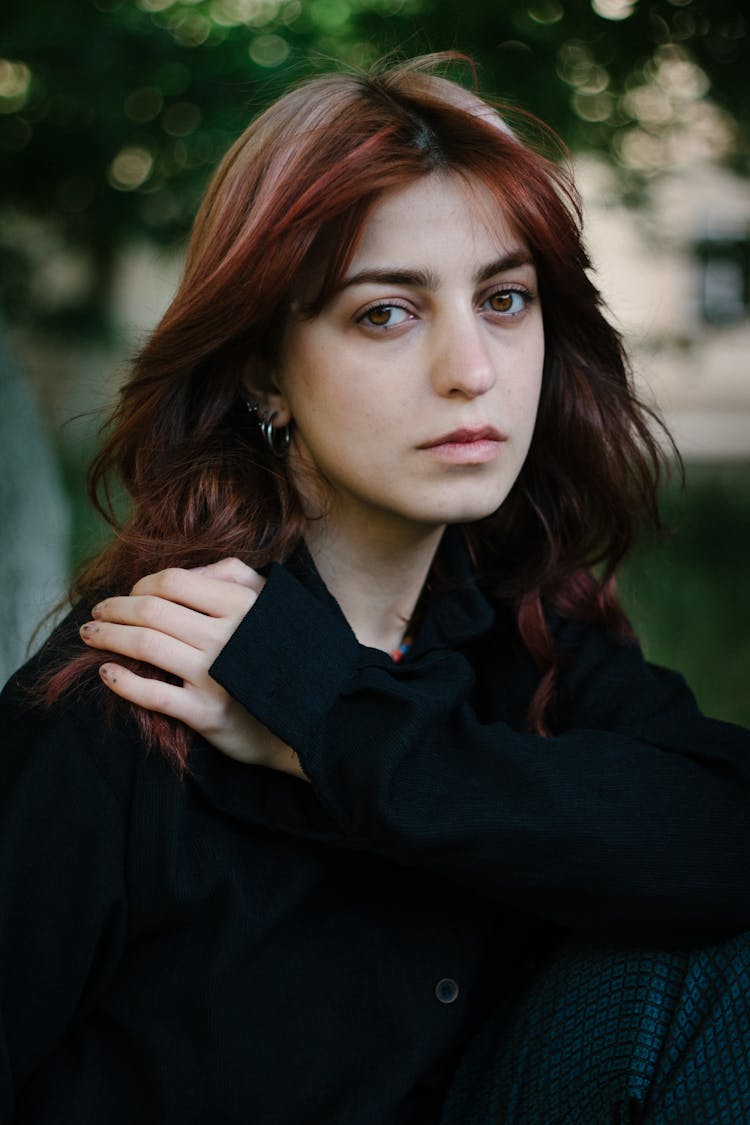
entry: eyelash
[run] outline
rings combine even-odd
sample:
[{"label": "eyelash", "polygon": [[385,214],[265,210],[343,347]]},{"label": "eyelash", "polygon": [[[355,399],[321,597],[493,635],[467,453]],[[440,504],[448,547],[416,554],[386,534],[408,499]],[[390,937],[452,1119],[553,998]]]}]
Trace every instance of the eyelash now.
[{"label": "eyelash", "polygon": [[[518,286],[501,286],[489,293],[482,301],[480,307],[484,306],[495,297],[509,295],[518,295],[524,300],[524,307],[516,312],[497,310],[489,310],[503,319],[513,319],[523,314],[536,298],[526,287]],[[382,310],[401,309],[406,313],[410,313],[409,307],[397,300],[389,300],[375,303],[364,310],[356,319],[357,323],[376,330],[386,331],[390,326],[389,324],[377,325],[366,320],[371,314]]]}]

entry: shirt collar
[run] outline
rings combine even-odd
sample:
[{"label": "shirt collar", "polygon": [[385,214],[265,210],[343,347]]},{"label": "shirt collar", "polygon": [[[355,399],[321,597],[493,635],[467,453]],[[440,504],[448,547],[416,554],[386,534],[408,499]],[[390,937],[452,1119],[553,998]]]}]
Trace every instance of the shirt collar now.
[{"label": "shirt collar", "polygon": [[495,621],[495,611],[476,581],[475,569],[463,530],[460,526],[452,525],[445,530],[436,559],[439,568],[440,588],[431,595],[424,621],[415,638],[412,655],[417,656],[429,648],[446,647],[470,641],[488,632]]},{"label": "shirt collar", "polygon": [[[188,784],[199,790],[211,805],[235,819],[275,830],[290,831],[307,839],[336,844],[342,837],[342,829],[324,809],[311,786],[297,779],[264,767],[244,765],[218,752],[197,735],[188,766]],[[402,664],[393,664],[388,653],[360,646],[359,667],[390,666],[396,675],[407,674],[411,660],[431,651],[453,647],[486,633],[493,625],[495,612],[476,583],[471,556],[461,528],[448,527],[439,548],[440,589],[432,594],[425,617],[418,631],[412,648]],[[321,578],[306,547],[301,545],[284,565],[311,594],[343,618],[343,613]]]},{"label": "shirt collar", "polygon": [[[495,611],[477,584],[472,558],[461,526],[450,525],[444,533],[436,556],[440,577],[440,588],[429,596],[424,617],[418,626],[412,647],[405,662],[430,650],[464,643],[489,632],[495,620]],[[305,544],[301,543],[284,565],[316,598],[343,616],[341,609],[323,581]],[[391,660],[387,654],[380,653],[384,660]],[[378,650],[366,650],[374,654]]]}]

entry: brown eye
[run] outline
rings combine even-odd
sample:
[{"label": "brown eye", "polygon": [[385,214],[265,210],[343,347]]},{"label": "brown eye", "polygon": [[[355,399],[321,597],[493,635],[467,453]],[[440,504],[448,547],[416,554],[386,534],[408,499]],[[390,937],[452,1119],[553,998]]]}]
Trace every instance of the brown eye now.
[{"label": "brown eye", "polygon": [[391,313],[390,309],[386,306],[382,306],[377,308],[372,309],[368,312],[367,317],[370,323],[376,326],[383,326],[387,325],[390,319]]},{"label": "brown eye", "polygon": [[408,311],[399,305],[389,304],[384,304],[370,307],[358,318],[359,322],[371,327],[386,329],[396,327],[411,318]]},{"label": "brown eye", "polygon": [[514,297],[518,295],[514,293],[506,291],[493,294],[489,299],[489,304],[493,311],[500,312],[508,312],[512,310]]},{"label": "brown eye", "polygon": [[494,313],[502,315],[510,319],[522,314],[528,307],[533,297],[525,290],[515,289],[497,290],[485,299],[483,307]]}]

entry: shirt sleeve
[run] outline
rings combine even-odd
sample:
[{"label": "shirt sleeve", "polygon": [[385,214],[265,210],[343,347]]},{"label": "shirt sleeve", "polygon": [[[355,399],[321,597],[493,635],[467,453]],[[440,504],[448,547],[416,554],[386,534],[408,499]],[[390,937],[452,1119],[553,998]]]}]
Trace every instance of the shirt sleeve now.
[{"label": "shirt sleeve", "polygon": [[49,1058],[111,974],[124,942],[125,918],[123,810],[91,754],[94,735],[69,715],[32,710],[19,694],[7,687],[0,701],[0,727],[3,733],[0,754],[0,1122],[11,1120],[19,1091]]},{"label": "shirt sleeve", "polygon": [[569,662],[561,684],[557,735],[543,738],[499,721],[482,721],[472,703],[475,674],[466,655],[451,649],[436,650],[402,666],[367,658],[344,622],[280,567],[273,569],[263,592],[210,671],[216,680],[296,751],[318,799],[341,829],[341,844],[434,870],[489,898],[574,929],[616,929],[620,933],[682,937],[736,930],[750,925],[750,735],[740,728],[703,717],[680,676],[647,665],[637,644],[621,642],[595,629],[561,629],[560,640]]}]

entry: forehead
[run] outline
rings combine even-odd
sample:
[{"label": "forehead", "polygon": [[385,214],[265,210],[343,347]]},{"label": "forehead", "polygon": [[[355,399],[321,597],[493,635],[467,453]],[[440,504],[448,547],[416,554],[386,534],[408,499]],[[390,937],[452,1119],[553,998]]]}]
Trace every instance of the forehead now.
[{"label": "forehead", "polygon": [[435,258],[461,258],[507,251],[524,246],[507,211],[492,192],[480,181],[466,178],[456,173],[441,174],[435,173],[408,185],[387,191],[376,200],[364,223],[347,271],[351,273],[385,257],[391,265],[401,260],[412,261],[415,254]]},{"label": "forehead", "polygon": [[432,173],[405,186],[386,190],[375,199],[359,229],[348,234],[354,245],[350,253],[336,228],[319,241],[298,274],[292,289],[292,308],[306,308],[308,313],[319,313],[354,275],[371,270],[387,270],[391,272],[428,271],[434,276],[462,273],[477,273],[489,262],[520,253],[528,253],[528,248],[514,227],[513,220],[494,194],[481,181],[453,173]]}]

